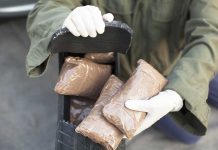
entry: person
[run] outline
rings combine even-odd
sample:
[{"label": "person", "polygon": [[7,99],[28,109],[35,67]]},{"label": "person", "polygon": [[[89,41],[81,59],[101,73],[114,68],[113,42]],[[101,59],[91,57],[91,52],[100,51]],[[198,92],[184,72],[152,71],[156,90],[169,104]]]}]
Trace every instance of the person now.
[{"label": "person", "polygon": [[[142,0],[45,0],[39,0],[28,17],[27,24],[27,29],[31,42],[30,49],[26,59],[26,64],[27,74],[31,77],[37,77],[43,74],[46,69],[51,54],[49,51],[49,44],[52,34],[58,29],[65,27],[75,36],[90,37],[94,38],[100,34],[104,33],[105,26],[104,21],[111,21],[115,18],[128,24],[134,31],[132,46],[130,52],[126,55],[120,55],[121,63],[121,75],[122,79],[127,79],[136,66],[137,60],[141,58],[145,60],[164,75],[167,76],[168,82],[161,93],[151,98],[149,101],[141,100],[130,100],[125,103],[126,107],[133,110],[147,112],[148,114],[137,134],[153,125],[156,122],[167,115],[179,129],[194,137],[196,142],[199,136],[205,135],[208,125],[208,118],[210,110],[207,101],[209,87],[209,83],[215,76],[218,71],[218,22],[217,18],[218,10],[218,0]],[[175,139],[179,137],[171,132]],[[189,142],[184,140],[182,141],[187,143]],[[167,123],[164,127],[167,128]]]}]

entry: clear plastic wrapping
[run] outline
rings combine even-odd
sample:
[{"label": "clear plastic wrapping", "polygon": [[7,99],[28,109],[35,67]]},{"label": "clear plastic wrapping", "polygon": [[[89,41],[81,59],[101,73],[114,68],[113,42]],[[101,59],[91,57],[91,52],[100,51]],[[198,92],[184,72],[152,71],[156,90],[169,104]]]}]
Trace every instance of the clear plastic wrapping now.
[{"label": "clear plastic wrapping", "polygon": [[66,95],[70,95],[79,96],[95,99],[98,97],[103,86],[108,79],[111,74],[111,66],[109,65],[98,64],[93,62],[88,59],[84,58],[72,57],[66,57],[65,62],[62,67],[60,74],[59,80],[55,87],[54,91],[60,94]]},{"label": "clear plastic wrapping", "polygon": [[87,137],[91,139],[95,142],[101,144],[108,150],[115,150],[118,146],[122,139],[123,135],[123,133],[113,125],[110,123],[103,117],[102,110],[105,105],[109,103],[113,95],[120,89],[123,84],[118,78],[113,75],[112,75],[106,83],[100,95],[100,96],[94,106],[87,118],[84,119],[80,125],[76,128],[76,132],[81,133],[82,135]]},{"label": "clear plastic wrapping", "polygon": [[87,98],[74,96],[71,96],[70,99],[70,122],[75,125],[76,125],[76,126],[80,124],[85,117],[87,117],[94,105],[95,101]]},{"label": "clear plastic wrapping", "polygon": [[113,124],[118,128],[125,134],[127,138],[131,139],[134,135],[141,123],[144,119],[146,115],[146,113],[134,111],[126,108],[124,104],[127,100],[142,99],[148,99],[153,96],[160,92],[162,88],[163,88],[167,81],[163,76],[150,65],[143,60],[139,60],[138,62],[138,66],[132,75],[122,87],[113,97],[109,104],[106,105],[103,110],[103,114],[106,119]]},{"label": "clear plastic wrapping", "polygon": [[114,60],[114,52],[111,52],[107,53],[89,53],[85,54],[85,58],[92,60],[93,62],[100,63],[112,63]]}]

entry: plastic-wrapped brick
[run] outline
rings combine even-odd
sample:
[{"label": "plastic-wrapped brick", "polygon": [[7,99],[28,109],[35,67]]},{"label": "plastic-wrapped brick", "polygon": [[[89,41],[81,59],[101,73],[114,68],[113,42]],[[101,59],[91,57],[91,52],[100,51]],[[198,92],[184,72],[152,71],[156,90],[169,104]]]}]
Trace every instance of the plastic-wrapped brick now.
[{"label": "plastic-wrapped brick", "polygon": [[109,65],[98,64],[93,62],[88,59],[84,58],[72,57],[66,57],[65,62],[62,67],[60,74],[59,80],[56,85],[54,91],[60,94],[67,95],[81,96],[93,99],[97,99],[99,95],[101,90],[111,74],[111,66]]},{"label": "plastic-wrapped brick", "polygon": [[134,135],[139,126],[140,126],[146,115],[147,114],[143,112],[139,112],[131,110],[125,107],[125,103],[127,100],[142,99],[148,99],[153,96],[159,93],[166,83],[167,81],[161,74],[150,65],[143,60],[139,60],[138,65],[136,69],[132,75],[123,86],[113,97],[109,104],[106,105],[103,110],[103,113],[107,120],[113,124],[118,128],[125,134],[127,138],[131,139]]},{"label": "plastic-wrapped brick", "polygon": [[118,78],[113,75],[112,75],[106,83],[96,103],[87,118],[83,119],[85,120],[76,128],[76,132],[77,132],[89,138],[95,142],[101,144],[108,150],[114,150],[117,148],[123,137],[123,133],[113,125],[107,121],[104,117],[102,113],[102,110],[105,105],[109,103],[113,95],[120,89],[123,84]]}]

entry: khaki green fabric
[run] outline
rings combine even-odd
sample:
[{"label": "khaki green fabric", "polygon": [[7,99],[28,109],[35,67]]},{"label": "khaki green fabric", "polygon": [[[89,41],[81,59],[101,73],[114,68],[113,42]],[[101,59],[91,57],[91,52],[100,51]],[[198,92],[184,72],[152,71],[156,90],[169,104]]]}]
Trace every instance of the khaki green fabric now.
[{"label": "khaki green fabric", "polygon": [[[99,7],[103,13],[110,12],[114,14],[116,20],[120,20],[127,23],[134,31],[133,41],[131,49],[127,55],[120,55],[121,61],[121,76],[124,80],[131,74],[136,65],[137,60],[141,58],[153,65],[156,69],[163,73],[167,77],[169,81],[165,89],[171,89],[176,91],[184,98],[185,104],[180,112],[171,113],[171,116],[186,130],[196,135],[204,135],[207,129],[208,123],[209,108],[206,101],[208,96],[209,82],[215,75],[218,71],[218,21],[217,17],[218,11],[218,0],[90,0],[90,3]],[[48,50],[49,48],[49,42],[53,33],[62,26],[64,20],[71,10],[78,6],[82,5],[81,0],[40,0],[36,5],[34,9],[29,15],[27,24],[27,28],[31,41],[31,46],[26,61],[27,74],[31,77],[36,77],[40,75],[45,71],[50,54]]]}]

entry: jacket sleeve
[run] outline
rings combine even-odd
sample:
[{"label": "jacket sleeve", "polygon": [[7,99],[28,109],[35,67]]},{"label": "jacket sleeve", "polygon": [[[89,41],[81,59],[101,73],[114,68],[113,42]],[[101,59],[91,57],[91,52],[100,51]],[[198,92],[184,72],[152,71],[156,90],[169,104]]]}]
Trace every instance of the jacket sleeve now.
[{"label": "jacket sleeve", "polygon": [[207,129],[208,123],[208,116],[210,110],[206,100],[207,100],[210,80],[213,78],[218,71],[218,20],[217,16],[218,12],[218,0],[192,0],[190,7],[190,19],[186,23],[185,29],[185,33],[186,45],[183,50],[181,59],[177,63],[172,71],[168,76],[169,82],[165,89],[171,89],[176,91],[184,98],[185,102],[184,108],[179,112],[170,114],[182,124],[184,128],[196,135],[204,135]]},{"label": "jacket sleeve", "polygon": [[41,75],[45,70],[49,59],[50,53],[48,50],[48,46],[52,35],[57,29],[60,29],[65,19],[71,11],[73,9],[81,5],[81,0],[39,0],[36,4],[34,8],[30,13],[28,16],[27,23],[27,31],[31,42],[29,51],[26,58],[26,67],[27,75],[31,77],[37,77]]}]

